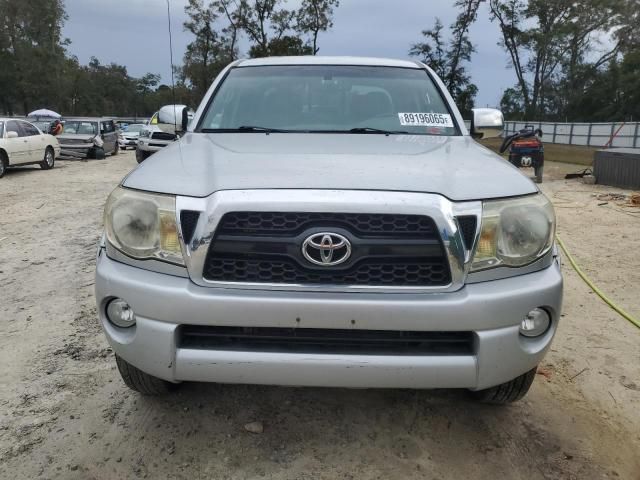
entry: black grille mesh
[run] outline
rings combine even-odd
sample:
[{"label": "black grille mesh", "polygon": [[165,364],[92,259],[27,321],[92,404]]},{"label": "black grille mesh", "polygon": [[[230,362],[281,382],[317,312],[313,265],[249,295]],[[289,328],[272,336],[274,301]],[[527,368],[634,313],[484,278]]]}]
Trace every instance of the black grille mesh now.
[{"label": "black grille mesh", "polygon": [[200,214],[201,213],[197,211],[185,210],[180,211],[180,218],[181,228],[183,236],[185,243],[189,243],[193,236]]},{"label": "black grille mesh", "polygon": [[472,248],[475,237],[477,224],[477,217],[473,215],[466,216],[461,216],[457,217],[458,223],[460,227],[465,245],[468,250]]},{"label": "black grille mesh", "polygon": [[446,265],[442,260],[405,263],[395,262],[391,263],[361,263],[345,271],[327,270],[327,271],[303,269],[296,262],[286,258],[274,260],[261,259],[215,258],[209,258],[205,267],[205,278],[217,281],[256,283],[317,284],[350,285],[381,286],[416,286],[443,285],[449,283],[449,271]]},{"label": "black grille mesh", "polygon": [[[443,286],[450,283],[451,275],[448,263],[436,225],[432,218],[420,215],[298,212],[229,212],[222,217],[208,251],[203,268],[203,276],[206,280],[225,282],[357,286],[403,286],[408,287]],[[329,231],[338,230],[350,240],[352,249],[350,259],[338,266],[325,267],[315,265],[303,256],[302,248],[305,238],[326,228]]]},{"label": "black grille mesh", "polygon": [[162,140],[166,140],[170,141],[176,139],[176,135],[164,132],[153,132],[151,136],[152,139]]},{"label": "black grille mesh", "polygon": [[454,332],[407,331],[377,330],[298,328],[258,327],[234,327],[184,325],[179,328],[178,348],[236,351],[252,351],[298,353],[326,353],[392,355],[469,355],[474,353],[473,333],[468,331]]},{"label": "black grille mesh", "polygon": [[386,235],[391,234],[395,236],[418,236],[422,238],[435,236],[436,232],[435,225],[430,217],[419,215],[373,214],[296,212],[232,212],[224,215],[218,227],[218,233],[227,234],[286,235],[296,234],[310,227],[329,226],[347,228],[357,235],[366,236]]}]

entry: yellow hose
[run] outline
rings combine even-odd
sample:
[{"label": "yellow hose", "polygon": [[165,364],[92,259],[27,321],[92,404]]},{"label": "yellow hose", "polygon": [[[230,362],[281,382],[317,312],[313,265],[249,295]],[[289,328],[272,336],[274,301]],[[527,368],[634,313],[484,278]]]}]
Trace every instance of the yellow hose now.
[{"label": "yellow hose", "polygon": [[634,318],[628,313],[618,306],[611,300],[596,286],[593,283],[584,273],[577,264],[567,249],[563,241],[556,235],[558,243],[572,266],[576,272],[593,291],[606,303],[615,311],[624,318],[637,327],[640,328],[640,321]]}]

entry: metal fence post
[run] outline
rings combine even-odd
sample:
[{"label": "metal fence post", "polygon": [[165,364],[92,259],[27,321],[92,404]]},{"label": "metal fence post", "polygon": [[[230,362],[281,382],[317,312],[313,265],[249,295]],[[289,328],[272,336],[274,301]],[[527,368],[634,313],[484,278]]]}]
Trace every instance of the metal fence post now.
[{"label": "metal fence post", "polygon": [[575,124],[571,123],[570,130],[569,139],[569,143],[567,144],[572,145],[573,143],[573,135],[574,125]]},{"label": "metal fence post", "polygon": [[591,144],[591,135],[593,123],[589,123],[587,138],[587,146],[590,146]]},{"label": "metal fence post", "polygon": [[640,122],[636,122],[634,131],[633,144],[633,148],[636,148],[638,139],[639,130]]},{"label": "metal fence post", "polygon": [[556,143],[556,138],[557,122],[553,124],[555,125],[554,126],[553,131],[552,143]]}]

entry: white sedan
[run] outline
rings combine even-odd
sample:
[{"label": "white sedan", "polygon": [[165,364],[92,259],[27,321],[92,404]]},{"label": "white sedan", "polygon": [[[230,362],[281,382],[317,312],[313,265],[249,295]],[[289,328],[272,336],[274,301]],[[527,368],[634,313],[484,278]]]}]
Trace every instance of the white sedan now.
[{"label": "white sedan", "polygon": [[8,167],[19,166],[33,164],[39,164],[44,171],[53,168],[55,159],[60,153],[60,147],[57,139],[53,136],[42,132],[35,126],[28,121],[11,118],[0,118],[0,178],[3,177]]}]

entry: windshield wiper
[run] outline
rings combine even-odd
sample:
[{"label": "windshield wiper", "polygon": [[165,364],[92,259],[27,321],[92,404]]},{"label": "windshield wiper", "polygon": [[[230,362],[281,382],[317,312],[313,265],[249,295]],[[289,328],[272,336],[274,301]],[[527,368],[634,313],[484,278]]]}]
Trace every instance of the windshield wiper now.
[{"label": "windshield wiper", "polygon": [[245,132],[254,132],[275,133],[280,133],[291,132],[291,130],[288,130],[273,128],[257,126],[244,125],[236,128],[204,128],[199,131],[206,133],[222,133]]},{"label": "windshield wiper", "polygon": [[372,133],[389,135],[392,134],[408,134],[411,132],[405,131],[399,131],[379,129],[371,127],[355,127],[347,131],[350,133]]}]

